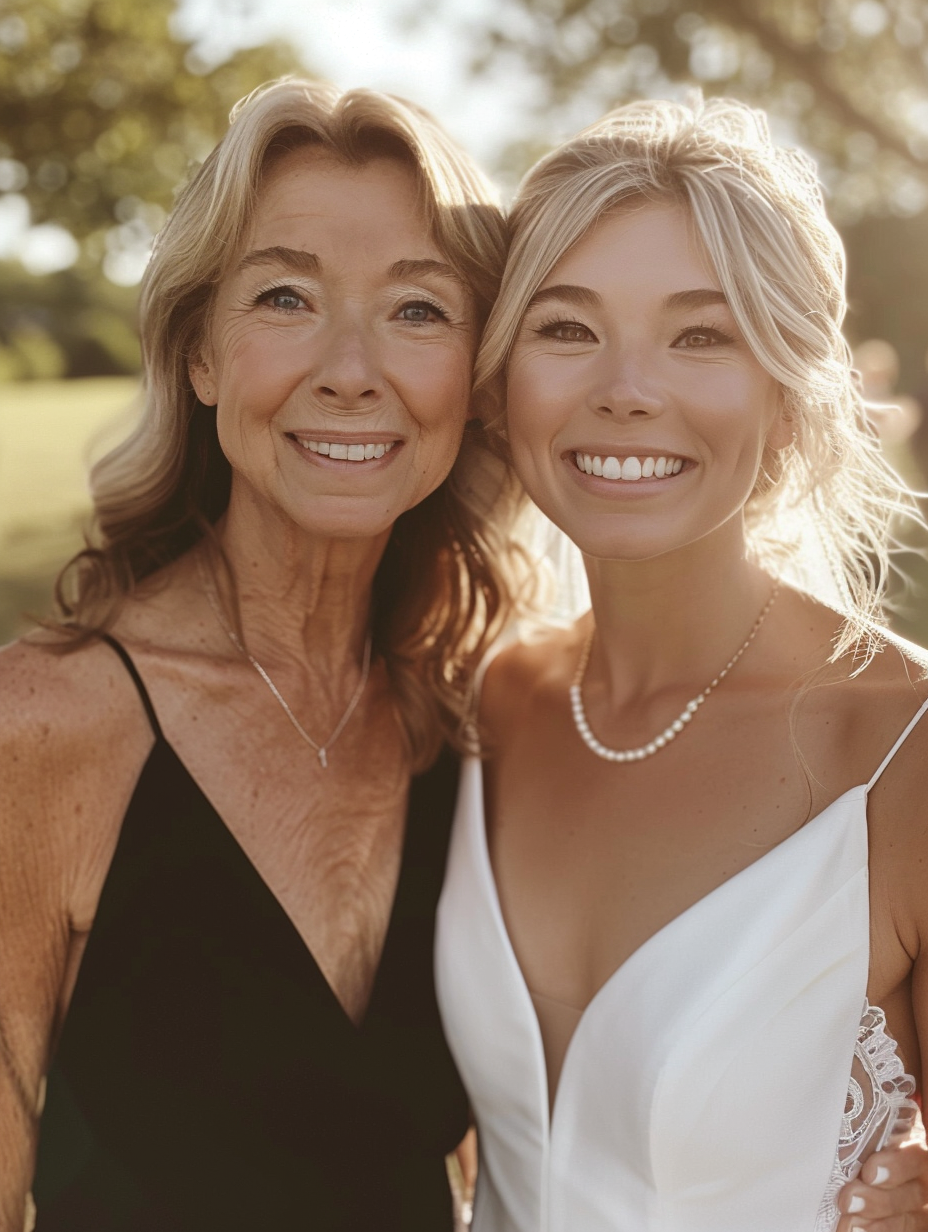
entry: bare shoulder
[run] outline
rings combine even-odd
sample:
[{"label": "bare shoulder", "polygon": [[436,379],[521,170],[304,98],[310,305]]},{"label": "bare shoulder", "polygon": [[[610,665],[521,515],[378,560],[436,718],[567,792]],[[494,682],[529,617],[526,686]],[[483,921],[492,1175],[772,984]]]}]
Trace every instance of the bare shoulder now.
[{"label": "bare shoulder", "polygon": [[579,624],[566,629],[548,630],[538,637],[513,643],[498,653],[487,670],[481,693],[480,716],[481,727],[494,739],[500,739],[513,724],[522,723],[552,696],[564,697],[576,667],[583,635]]},{"label": "bare shoulder", "polygon": [[[0,864],[20,847],[28,846],[37,858],[19,867],[36,867],[86,847],[100,828],[106,828],[151,740],[143,708],[123,667],[110,648],[96,641],[64,654],[43,637],[31,637],[0,650]],[[7,859],[8,869],[18,863]]]},{"label": "bare shoulder", "polygon": [[0,649],[0,741],[7,747],[19,744],[34,757],[64,754],[70,746],[83,753],[89,744],[116,735],[124,736],[140,721],[142,730],[146,721],[127,673],[111,649],[98,640],[68,652],[51,638],[43,635],[24,639]]}]

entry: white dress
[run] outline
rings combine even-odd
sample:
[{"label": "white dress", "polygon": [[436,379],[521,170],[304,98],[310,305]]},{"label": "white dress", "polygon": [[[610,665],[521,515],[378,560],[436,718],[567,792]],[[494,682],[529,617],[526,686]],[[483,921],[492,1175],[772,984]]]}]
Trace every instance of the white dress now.
[{"label": "white dress", "polygon": [[465,762],[436,935],[437,990],[447,1036],[472,1102],[479,1133],[480,1163],[473,1232],[830,1232],[838,1218],[831,1198],[869,1152],[912,1123],[914,1081],[904,1072],[880,1011],[866,1004],[869,946],[867,795],[927,706],[926,701],[868,783],[849,790],[796,832],[663,927],[615,971],[584,1011],[568,1047],[550,1117],[543,1043],[533,1005],[505,928],[486,846],[481,762]]}]

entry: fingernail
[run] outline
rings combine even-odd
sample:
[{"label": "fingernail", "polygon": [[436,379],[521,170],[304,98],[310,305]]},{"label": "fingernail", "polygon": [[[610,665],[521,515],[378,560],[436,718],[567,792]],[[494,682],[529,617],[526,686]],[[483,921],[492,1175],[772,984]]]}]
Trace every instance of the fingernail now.
[{"label": "fingernail", "polygon": [[865,1202],[864,1198],[856,1194],[850,1198],[848,1206],[848,1213],[859,1213],[865,1209]]},{"label": "fingernail", "polygon": [[885,1166],[879,1165],[876,1170],[872,1184],[879,1185],[885,1183],[889,1177],[890,1173],[889,1169]]}]

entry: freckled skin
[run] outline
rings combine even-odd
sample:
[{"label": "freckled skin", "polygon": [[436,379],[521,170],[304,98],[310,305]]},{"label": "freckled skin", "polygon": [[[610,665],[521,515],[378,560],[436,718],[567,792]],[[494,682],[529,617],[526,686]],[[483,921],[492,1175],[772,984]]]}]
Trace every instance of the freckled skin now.
[{"label": "freckled skin", "polygon": [[[394,520],[441,484],[453,464],[468,413],[475,334],[473,300],[427,232],[410,171],[389,159],[351,168],[304,149],[279,162],[262,186],[254,227],[220,285],[205,344],[189,373],[203,404],[216,405],[220,441],[234,470],[229,508],[216,529],[234,571],[246,641],[310,732],[323,742],[344,712],[358,682],[374,577]],[[255,671],[230,644],[207,601],[195,559],[177,560],[125,603],[113,629],[140,668],[168,740],[292,920],[352,1021],[364,1015],[380,956],[399,869],[410,769],[384,665],[375,661],[362,698],[322,770]],[[132,683],[110,649],[99,643],[58,656],[37,636],[0,653],[0,1229],[21,1229],[34,1155],[41,1084],[55,1034],[63,1020],[125,811],[153,739]],[[398,440],[387,466],[356,468],[318,465],[291,438],[295,431],[339,439],[369,432]],[[298,254],[241,264],[244,257],[268,250]],[[319,264],[310,278],[299,254],[315,253]]]}]

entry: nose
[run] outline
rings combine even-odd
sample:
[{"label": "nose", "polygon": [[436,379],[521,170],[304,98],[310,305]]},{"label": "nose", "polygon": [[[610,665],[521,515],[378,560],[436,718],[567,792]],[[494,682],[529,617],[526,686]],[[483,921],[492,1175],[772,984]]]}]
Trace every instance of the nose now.
[{"label": "nose", "polygon": [[625,345],[622,349],[602,352],[590,392],[589,403],[595,411],[623,419],[653,418],[664,410],[664,401],[659,388],[658,377],[653,364],[641,350]]},{"label": "nose", "polygon": [[335,410],[367,410],[378,403],[383,393],[384,383],[377,357],[376,346],[361,323],[343,321],[334,324],[319,337],[317,359],[313,366],[312,381],[314,393],[321,404]]}]

